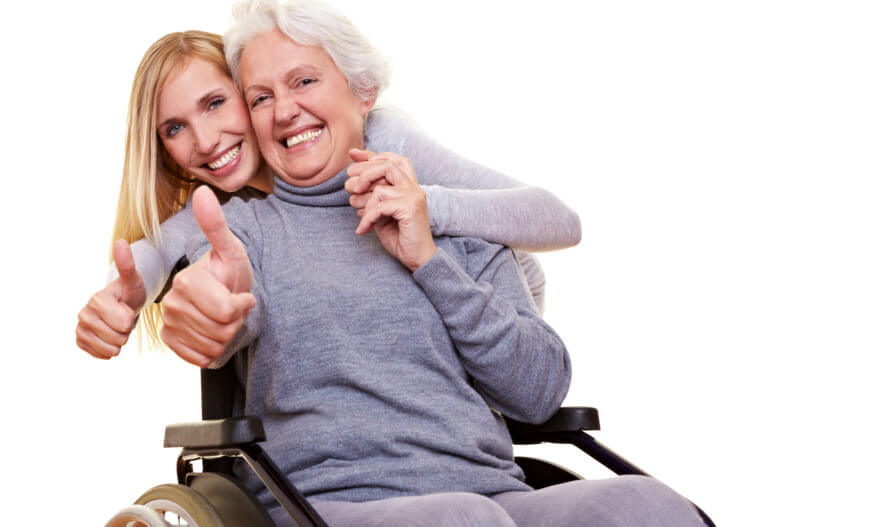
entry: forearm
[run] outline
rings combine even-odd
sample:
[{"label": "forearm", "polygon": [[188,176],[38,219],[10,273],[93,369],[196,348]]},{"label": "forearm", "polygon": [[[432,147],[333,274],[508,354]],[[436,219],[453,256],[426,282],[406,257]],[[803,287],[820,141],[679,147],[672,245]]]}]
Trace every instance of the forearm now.
[{"label": "forearm", "polygon": [[558,249],[577,244],[581,237],[580,221],[576,213],[552,194],[540,188],[532,187],[480,164],[469,160],[449,150],[423,133],[408,117],[393,109],[377,109],[369,118],[366,130],[368,148],[378,151],[390,151],[407,157],[414,166],[418,180],[428,197],[428,211],[434,235],[472,236],[523,250],[538,251]]},{"label": "forearm", "polygon": [[427,195],[428,213],[434,235],[471,236],[525,251],[545,251],[565,248],[578,244],[581,238],[581,225],[578,215],[548,191],[536,187],[524,186],[517,188],[478,190],[458,189],[427,185],[422,187]]},{"label": "forearm", "polygon": [[[483,280],[476,281],[449,255],[440,249],[428,263],[413,274],[442,318],[468,372],[476,380],[478,389],[492,406],[509,417],[530,422],[543,422],[558,409],[568,389],[570,377],[569,357],[560,338],[532,309],[526,293],[519,290],[519,273],[509,252],[505,251],[495,265],[498,274],[512,273],[510,291],[504,291]],[[502,288],[506,281],[498,280]]]}]

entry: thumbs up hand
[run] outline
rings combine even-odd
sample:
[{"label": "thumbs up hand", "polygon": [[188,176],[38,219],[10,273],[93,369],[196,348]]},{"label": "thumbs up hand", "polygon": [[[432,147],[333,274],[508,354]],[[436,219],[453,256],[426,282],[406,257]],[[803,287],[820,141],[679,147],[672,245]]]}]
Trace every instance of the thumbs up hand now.
[{"label": "thumbs up hand", "polygon": [[113,248],[114,260],[119,276],[91,297],[85,307],[79,312],[76,330],[76,342],[79,347],[96,358],[108,359],[119,354],[121,348],[127,341],[135,323],[138,311],[146,300],[146,291],[141,277],[136,269],[131,250],[125,240],[117,240]]},{"label": "thumbs up hand", "polygon": [[162,301],[164,326],[161,332],[162,340],[185,361],[205,368],[222,354],[241,326],[256,301],[250,291],[253,279],[253,273],[250,261],[242,243],[229,229],[219,203],[209,187],[201,187],[194,192],[193,208],[196,221],[212,247],[196,262],[175,276],[172,287]]}]

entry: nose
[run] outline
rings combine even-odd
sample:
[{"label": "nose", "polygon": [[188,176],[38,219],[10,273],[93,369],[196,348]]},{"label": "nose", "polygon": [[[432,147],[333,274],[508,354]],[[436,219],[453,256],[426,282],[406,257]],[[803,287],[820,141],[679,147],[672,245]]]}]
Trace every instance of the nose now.
[{"label": "nose", "polygon": [[213,153],[217,148],[221,139],[221,135],[217,129],[208,123],[197,124],[193,127],[195,139],[195,149],[197,154],[204,155],[208,155]]},{"label": "nose", "polygon": [[276,124],[282,125],[286,125],[297,118],[302,111],[298,101],[293,96],[277,97],[274,110]]}]

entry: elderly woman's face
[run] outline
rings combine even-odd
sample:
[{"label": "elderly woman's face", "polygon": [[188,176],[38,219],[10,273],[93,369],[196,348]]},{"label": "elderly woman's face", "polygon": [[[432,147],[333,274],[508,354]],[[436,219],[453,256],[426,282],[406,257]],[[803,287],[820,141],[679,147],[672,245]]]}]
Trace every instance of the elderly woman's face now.
[{"label": "elderly woman's face", "polygon": [[162,85],[158,98],[157,115],[157,132],[165,149],[179,166],[198,179],[228,192],[240,189],[256,174],[261,162],[257,145],[246,107],[231,78],[214,64],[203,59],[193,58],[171,74]]},{"label": "elderly woman's face", "polygon": [[244,95],[261,151],[268,165],[288,183],[304,187],[316,185],[332,177],[350,164],[348,149],[363,146],[363,129],[364,117],[372,107],[373,101],[363,100],[351,91],[346,79],[322,48],[299,45],[278,30],[262,33],[251,40],[243,51],[240,72]]}]

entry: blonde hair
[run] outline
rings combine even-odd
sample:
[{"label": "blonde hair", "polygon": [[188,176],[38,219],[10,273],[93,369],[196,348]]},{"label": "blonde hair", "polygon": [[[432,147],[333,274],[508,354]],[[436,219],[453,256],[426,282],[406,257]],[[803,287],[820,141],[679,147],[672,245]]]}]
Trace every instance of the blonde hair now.
[{"label": "blonde hair", "polygon": [[[145,237],[157,247],[160,243],[160,224],[184,206],[196,183],[169,155],[161,144],[157,131],[157,112],[158,98],[162,86],[169,76],[194,58],[203,59],[217,66],[228,75],[221,36],[203,31],[186,31],[165,35],[150,46],[143,57],[134,77],[128,109],[124,167],[112,241],[122,238],[130,243]],[[160,339],[161,313],[158,304],[151,304],[141,314],[139,327],[139,345],[147,338],[151,344],[163,346]]]}]

